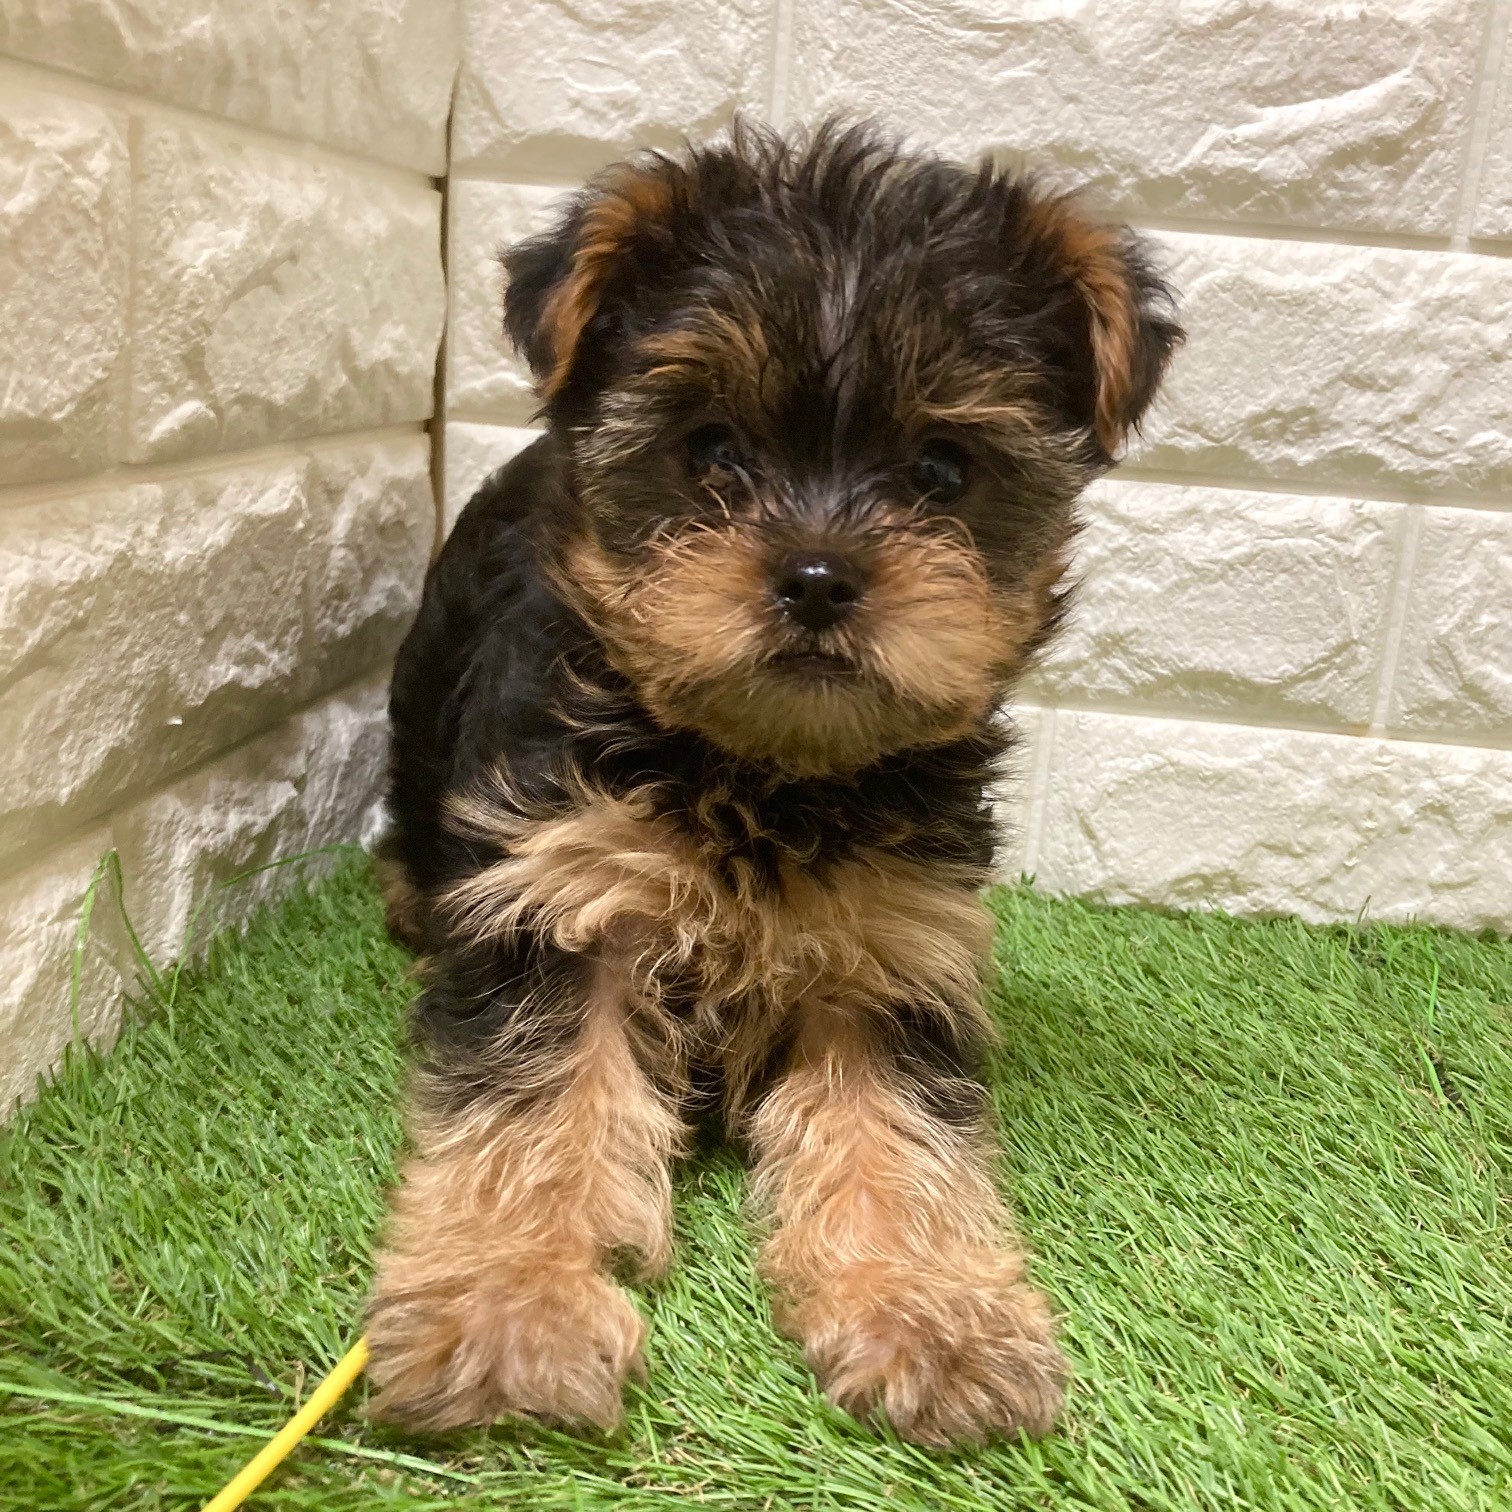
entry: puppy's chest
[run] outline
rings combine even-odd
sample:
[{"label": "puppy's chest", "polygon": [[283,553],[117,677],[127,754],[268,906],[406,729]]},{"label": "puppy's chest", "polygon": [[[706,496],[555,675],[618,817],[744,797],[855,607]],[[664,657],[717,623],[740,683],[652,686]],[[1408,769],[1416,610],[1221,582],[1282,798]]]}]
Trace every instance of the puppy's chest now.
[{"label": "puppy's chest", "polygon": [[974,994],[987,939],[985,916],[976,895],[978,869],[952,860],[915,855],[885,844],[849,844],[834,854],[813,846],[811,834],[786,832],[749,807],[713,799],[698,811],[671,811],[645,792],[616,795],[588,791],[570,812],[525,818],[499,813],[487,821],[506,854],[456,890],[452,901],[464,923],[485,932],[502,927],[539,929],[567,949],[613,956],[648,989],[691,988],[701,996],[728,999],[752,995],[783,1003],[809,994],[873,1000],[923,997],[955,1002]]}]

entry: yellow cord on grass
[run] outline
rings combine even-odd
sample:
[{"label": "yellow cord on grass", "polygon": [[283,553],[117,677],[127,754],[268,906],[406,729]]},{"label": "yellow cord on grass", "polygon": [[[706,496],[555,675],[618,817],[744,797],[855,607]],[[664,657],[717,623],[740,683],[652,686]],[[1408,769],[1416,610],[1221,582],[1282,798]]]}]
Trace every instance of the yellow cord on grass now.
[{"label": "yellow cord on grass", "polygon": [[205,1505],[203,1512],[231,1512],[242,1505],[245,1500],[283,1460],[345,1392],[368,1362],[368,1341],[363,1336],[320,1383],[300,1410],[218,1494]]}]

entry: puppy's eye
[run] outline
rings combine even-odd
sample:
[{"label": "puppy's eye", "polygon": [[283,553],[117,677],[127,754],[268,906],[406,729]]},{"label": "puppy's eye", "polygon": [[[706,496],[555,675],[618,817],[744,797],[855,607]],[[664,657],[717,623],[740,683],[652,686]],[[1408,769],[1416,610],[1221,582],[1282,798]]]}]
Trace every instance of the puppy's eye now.
[{"label": "puppy's eye", "polygon": [[749,470],[749,466],[733,431],[727,425],[709,424],[692,431],[687,440],[687,463],[690,473],[695,477],[702,477],[715,472],[738,474]]},{"label": "puppy's eye", "polygon": [[933,440],[924,444],[912,465],[911,476],[915,486],[929,503],[948,504],[958,499],[965,490],[970,468],[970,458],[963,448],[945,440]]}]

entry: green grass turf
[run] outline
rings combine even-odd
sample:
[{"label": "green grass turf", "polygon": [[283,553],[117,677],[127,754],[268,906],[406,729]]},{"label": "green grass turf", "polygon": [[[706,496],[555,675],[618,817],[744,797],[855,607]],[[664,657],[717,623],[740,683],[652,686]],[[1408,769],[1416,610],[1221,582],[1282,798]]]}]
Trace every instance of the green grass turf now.
[{"label": "green grass turf", "polygon": [[[1326,929],[1102,908],[1000,891],[996,1008],[1006,1031],[991,1076],[1004,1131],[1004,1169],[1043,1283],[1061,1308],[1077,1379],[1064,1431],[1049,1440],[939,1456],[869,1433],[819,1399],[794,1347],[774,1335],[754,1270],[739,1164],[720,1151],[695,1160],[678,1185],[679,1256],[669,1279],[638,1295],[652,1323],[649,1382],[630,1391],[623,1430],[595,1440],[522,1425],[419,1441],[363,1423],[361,1385],[252,1503],[265,1509],[710,1507],[827,1509],[1410,1508],[1431,1512],[1512,1507],[1512,950],[1504,943],[1415,928]],[[58,1082],[0,1138],[0,1382],[0,1507],[33,1509],[195,1507],[235,1470],[352,1337],[395,1148],[396,1021],[412,989],[403,955],[386,940],[364,863],[358,861],[214,951],[208,965],[140,1016],[111,1056],[72,1055]]]}]

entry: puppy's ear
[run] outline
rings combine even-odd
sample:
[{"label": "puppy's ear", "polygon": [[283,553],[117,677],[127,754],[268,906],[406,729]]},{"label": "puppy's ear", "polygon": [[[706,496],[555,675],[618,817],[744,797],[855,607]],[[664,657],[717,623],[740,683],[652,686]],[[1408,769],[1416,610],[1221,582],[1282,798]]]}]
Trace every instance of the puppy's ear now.
[{"label": "puppy's ear", "polygon": [[1056,323],[1072,370],[1066,393],[1080,423],[1088,426],[1102,452],[1111,459],[1148,410],[1173,353],[1184,338],[1171,291],[1152,266],[1141,240],[1127,227],[1101,223],[1084,210],[1073,195],[1040,196],[1030,193],[1023,198],[1018,231],[1033,269],[1062,292]]},{"label": "puppy's ear", "polygon": [[637,263],[667,248],[675,196],[670,164],[657,158],[642,166],[621,165],[610,170],[575,199],[550,231],[512,247],[503,257],[507,280],[504,321],[506,335],[530,364],[541,398],[548,402],[561,393],[575,373],[593,334],[612,328],[616,304],[633,286]]}]

